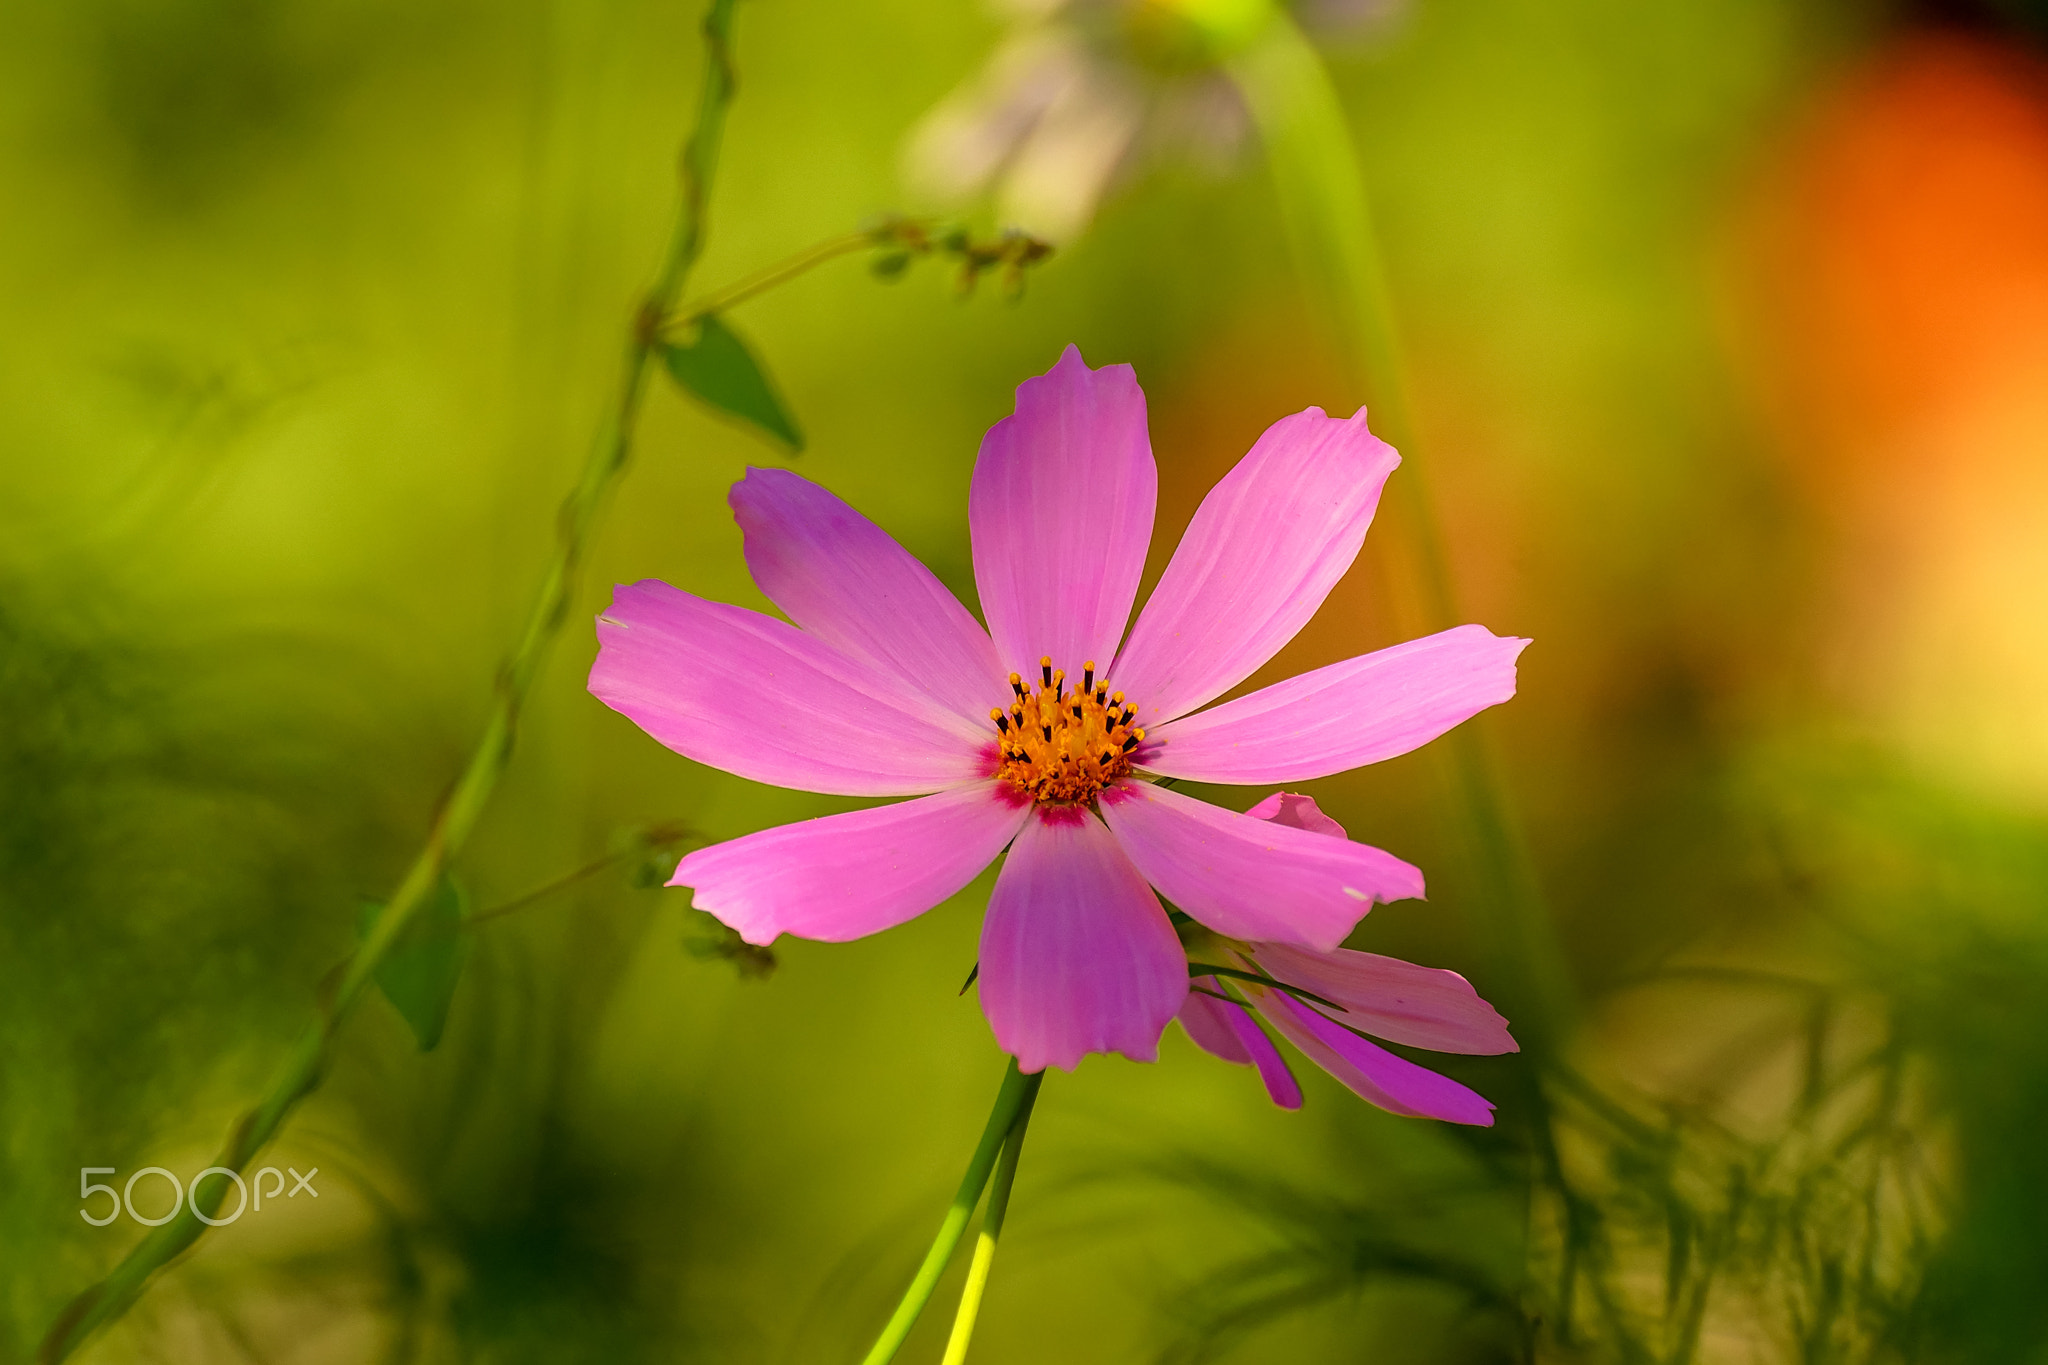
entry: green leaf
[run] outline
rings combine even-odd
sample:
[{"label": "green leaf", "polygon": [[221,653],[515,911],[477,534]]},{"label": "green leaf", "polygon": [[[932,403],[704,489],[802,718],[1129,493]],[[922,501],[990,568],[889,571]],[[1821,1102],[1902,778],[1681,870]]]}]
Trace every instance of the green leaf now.
[{"label": "green leaf", "polygon": [[[431,1051],[440,1041],[469,945],[463,929],[467,899],[452,878],[444,876],[381,962],[373,976],[381,991],[411,1027],[421,1051]],[[380,902],[364,902],[359,922],[359,937],[366,938],[383,908]]]},{"label": "green leaf", "polygon": [[714,314],[696,319],[697,334],[690,343],[664,343],[661,349],[668,370],[681,386],[711,407],[749,424],[796,452],[803,450],[804,440],[763,370],[739,337]]}]

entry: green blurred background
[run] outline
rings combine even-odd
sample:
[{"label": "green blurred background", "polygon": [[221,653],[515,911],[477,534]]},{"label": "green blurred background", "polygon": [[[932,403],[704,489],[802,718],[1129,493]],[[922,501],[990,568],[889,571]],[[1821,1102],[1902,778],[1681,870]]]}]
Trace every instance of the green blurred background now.
[{"label": "green blurred background", "polygon": [[[1450,1064],[1503,1106],[1495,1134],[1460,1134],[1371,1111],[1310,1069],[1299,1115],[1171,1032],[1156,1067],[1097,1057],[1045,1085],[974,1359],[1367,1361],[2042,1359],[2048,1201],[2036,1133],[2048,1110],[2048,497],[2048,103],[2022,15],[1905,14],[1784,0],[1418,0],[1389,27],[1333,47],[1413,354],[1418,420],[1466,617],[1531,638],[1518,699],[1488,719],[1585,1006],[1570,1073],[1621,1097],[1652,1137],[1568,1139],[1582,1209],[1615,1234],[1578,1327],[1541,1306],[1561,1253],[1511,1061]],[[0,1272],[0,1360],[28,1359],[53,1316],[141,1233],[78,1219],[80,1167],[197,1169],[274,1069],[371,899],[388,894],[470,746],[550,548],[551,520],[609,400],[625,323],[659,256],[701,70],[696,4],[93,0],[0,8]],[[263,1161],[319,1169],[318,1190],[216,1232],[81,1358],[97,1361],[852,1361],[888,1311],[953,1187],[1002,1066],[964,977],[988,882],[905,928],[850,946],[782,942],[769,976],[741,973],[684,892],[635,887],[632,861],[475,929],[445,1039],[427,1054],[381,998],[350,1020],[328,1079]],[[1138,368],[1162,473],[1157,570],[1202,493],[1275,417],[1354,401],[1303,297],[1255,152],[1220,170],[1163,165],[1132,181],[1008,303],[924,263],[891,284],[841,261],[734,312],[810,437],[795,465],[879,521],[972,601],[964,497],[979,436],[1065,345]],[[723,490],[777,451],[660,385],[504,787],[456,873],[480,909],[548,884],[662,820],[718,838],[855,804],[758,788],[666,752],[582,690],[609,583],[649,577],[757,608]],[[745,1],[738,20],[739,82],[698,285],[709,289],[897,208],[905,131],[985,60],[1002,23],[968,3]],[[1376,911],[1351,943],[1463,970],[1490,996],[1515,997],[1475,934],[1469,855],[1428,752],[1310,787],[1353,832],[1423,866],[1433,896]],[[1416,635],[1410,527],[1390,505],[1361,564],[1267,678]],[[1869,1152],[1892,1164],[1841,1209],[1813,1192]],[[1428,1269],[1445,1261],[1524,1304],[1505,1314]],[[1726,1267],[1699,1311],[1664,1287],[1710,1262]],[[936,1307],[902,1358],[935,1360],[947,1313]]]}]

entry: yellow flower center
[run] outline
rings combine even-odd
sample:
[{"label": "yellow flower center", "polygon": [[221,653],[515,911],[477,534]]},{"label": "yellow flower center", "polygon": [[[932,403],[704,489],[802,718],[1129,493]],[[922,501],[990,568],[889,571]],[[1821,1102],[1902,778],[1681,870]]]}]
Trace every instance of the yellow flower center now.
[{"label": "yellow flower center", "polygon": [[1134,724],[1137,707],[1126,704],[1123,692],[1109,694],[1107,684],[1096,682],[1094,661],[1086,662],[1081,685],[1069,691],[1064,670],[1054,670],[1050,656],[1041,659],[1040,684],[1028,689],[1019,673],[1009,675],[1015,699],[1007,711],[993,707],[989,713],[999,732],[1000,765],[996,774],[1016,791],[1041,804],[1070,805],[1089,802],[1104,788],[1130,771],[1132,753],[1145,738],[1145,731]]}]

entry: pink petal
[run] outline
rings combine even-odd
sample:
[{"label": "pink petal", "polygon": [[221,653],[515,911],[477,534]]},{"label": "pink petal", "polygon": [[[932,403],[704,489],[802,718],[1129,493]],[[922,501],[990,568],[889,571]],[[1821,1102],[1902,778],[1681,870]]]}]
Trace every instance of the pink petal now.
[{"label": "pink petal", "polygon": [[1270,976],[1335,1002],[1345,1012],[1332,1016],[1345,1025],[1402,1044],[1439,1051],[1469,1054],[1495,1054],[1519,1051],[1504,1019],[1456,972],[1425,967],[1386,956],[1342,949],[1329,953],[1315,953],[1281,944],[1258,944],[1255,949],[1260,970]]},{"label": "pink petal", "polygon": [[1509,699],[1516,689],[1515,659],[1529,641],[1495,636],[1482,626],[1466,625],[1309,672],[1157,728],[1144,762],[1149,770],[1197,781],[1237,784],[1302,781],[1329,775],[1403,754],[1423,745],[1479,711]]},{"label": "pink petal", "polygon": [[1420,870],[1376,848],[1238,814],[1150,784],[1127,783],[1104,792],[1099,800],[1106,820],[1132,861],[1162,895],[1210,929],[1233,938],[1287,942],[1324,951],[1336,948],[1374,903],[1423,895]]},{"label": "pink petal", "polygon": [[653,579],[617,587],[611,605],[597,620],[600,649],[589,678],[589,690],[660,742],[692,759],[756,781],[815,792],[870,796],[923,794],[988,776],[995,748],[966,722],[863,661],[852,659],[774,617],[697,597]]},{"label": "pink petal", "polygon": [[1127,364],[1091,370],[1071,345],[1050,372],[1019,385],[1015,413],[994,425],[983,440],[970,491],[970,516],[976,584],[1003,669],[1034,676],[1044,655],[1076,678],[1087,661],[1103,669],[1114,655],[1129,619],[1150,538],[1156,494],[1156,470],[1149,446],[1144,398]]},{"label": "pink petal", "polygon": [[1268,660],[1304,626],[1358,554],[1386,478],[1399,462],[1393,450],[1368,432],[1363,409],[1347,422],[1329,418],[1317,407],[1277,421],[1205,498],[1107,677],[1140,707],[1140,722],[1149,728],[1190,712],[1236,685]]},{"label": "pink petal", "polygon": [[951,897],[990,864],[1022,826],[1030,811],[993,782],[984,781],[907,802],[810,820],[770,829],[695,851],[684,857],[668,885],[694,888],[694,907],[712,914],[752,944],[769,944],[782,932],[820,941],[843,942],[894,927]]},{"label": "pink petal", "polygon": [[1260,1011],[1296,1046],[1326,1071],[1370,1103],[1393,1113],[1479,1126],[1493,1125],[1493,1105],[1467,1087],[1397,1056],[1348,1031],[1280,992],[1258,989]]},{"label": "pink petal", "polygon": [[[1389,957],[1343,949],[1328,953],[1311,952],[1283,944],[1256,944],[1259,971],[1343,1006],[1342,1024],[1401,1043],[1445,1052],[1492,1054],[1519,1051],[1503,1020],[1457,972],[1423,967]],[[1344,839],[1343,827],[1319,810],[1311,796],[1276,791],[1249,810],[1249,816]]]},{"label": "pink petal", "polygon": [[846,654],[871,661],[985,730],[989,708],[1009,702],[1011,693],[988,634],[932,573],[890,536],[830,492],[787,470],[753,468],[730,491],[730,501],[745,536],[746,563],[762,592],[805,632]]},{"label": "pink petal", "polygon": [[[1191,990],[1190,1000],[1200,999],[1214,1007],[1249,1060],[1255,1064],[1273,1102],[1282,1109],[1297,1110],[1302,1106],[1303,1096],[1297,1081],[1275,1044],[1242,1007],[1236,1004],[1195,995]],[[1216,990],[1215,978],[1208,978],[1202,983]]]},{"label": "pink petal", "polygon": [[[1201,1049],[1232,1064],[1251,1065],[1253,1060],[1234,1028],[1226,1011],[1238,1009],[1234,1005],[1191,989],[1177,1016],[1188,1035]],[[1195,983],[1215,990],[1213,977]]]},{"label": "pink petal", "polygon": [[1286,826],[1334,836],[1338,838],[1349,838],[1343,826],[1321,811],[1312,797],[1302,794],[1275,791],[1250,808],[1246,814],[1254,818],[1271,821]]},{"label": "pink petal", "polygon": [[1052,1065],[1071,1070],[1089,1052],[1120,1052],[1136,1061],[1156,1061],[1158,1039],[1188,994],[1185,954],[1163,909],[1113,837],[1092,814],[1068,807],[1026,821],[998,877],[983,926],[979,979],[982,1004],[999,1044],[1028,1073]]}]

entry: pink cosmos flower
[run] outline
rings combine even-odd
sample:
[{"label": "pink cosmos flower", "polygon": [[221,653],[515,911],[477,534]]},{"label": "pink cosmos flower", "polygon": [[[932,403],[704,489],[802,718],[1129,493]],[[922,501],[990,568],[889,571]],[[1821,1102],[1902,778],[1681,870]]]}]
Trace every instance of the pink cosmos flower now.
[{"label": "pink cosmos flower", "polygon": [[[1230,942],[1197,926],[1181,927],[1191,964],[1233,969],[1298,989],[1299,995],[1238,976],[1198,978],[1178,1017],[1197,1046],[1230,1062],[1256,1066],[1274,1102],[1284,1108],[1300,1108],[1303,1094],[1281,1054],[1243,1004],[1218,997],[1236,993],[1304,1054],[1368,1102],[1394,1113],[1491,1127],[1494,1105],[1466,1087],[1375,1046],[1361,1032],[1419,1048],[1463,1054],[1497,1054],[1519,1050],[1504,1021],[1458,973],[1344,948],[1322,953],[1279,942]],[[1346,831],[1305,796],[1278,791],[1253,807],[1247,815],[1280,825],[1346,840]]]},{"label": "pink cosmos flower", "polygon": [[1519,641],[1469,625],[1331,665],[1212,707],[1297,634],[1355,558],[1396,455],[1356,417],[1337,421],[1315,407],[1277,422],[1205,499],[1152,596],[1125,637],[1152,529],[1156,484],[1142,394],[1128,365],[1091,370],[1071,346],[1049,373],[1019,386],[1015,413],[988,431],[972,476],[969,511],[974,571],[987,630],[912,555],[838,498],[788,471],[753,469],[730,492],[753,579],[789,620],[709,601],[654,580],[619,587],[602,617],[590,691],[672,750],[751,780],[822,793],[918,799],[773,828],[688,854],[670,882],[755,945],[784,934],[841,942],[897,926],[960,891],[1007,848],[980,937],[979,994],[999,1044],[1028,1072],[1111,1051],[1147,1062],[1189,993],[1185,956],[1159,894],[1207,928],[1234,940],[1333,951],[1373,903],[1423,894],[1421,873],[1380,849],[1235,813],[1154,784],[1159,776],[1228,784],[1292,783],[1408,752],[1513,693]]}]

